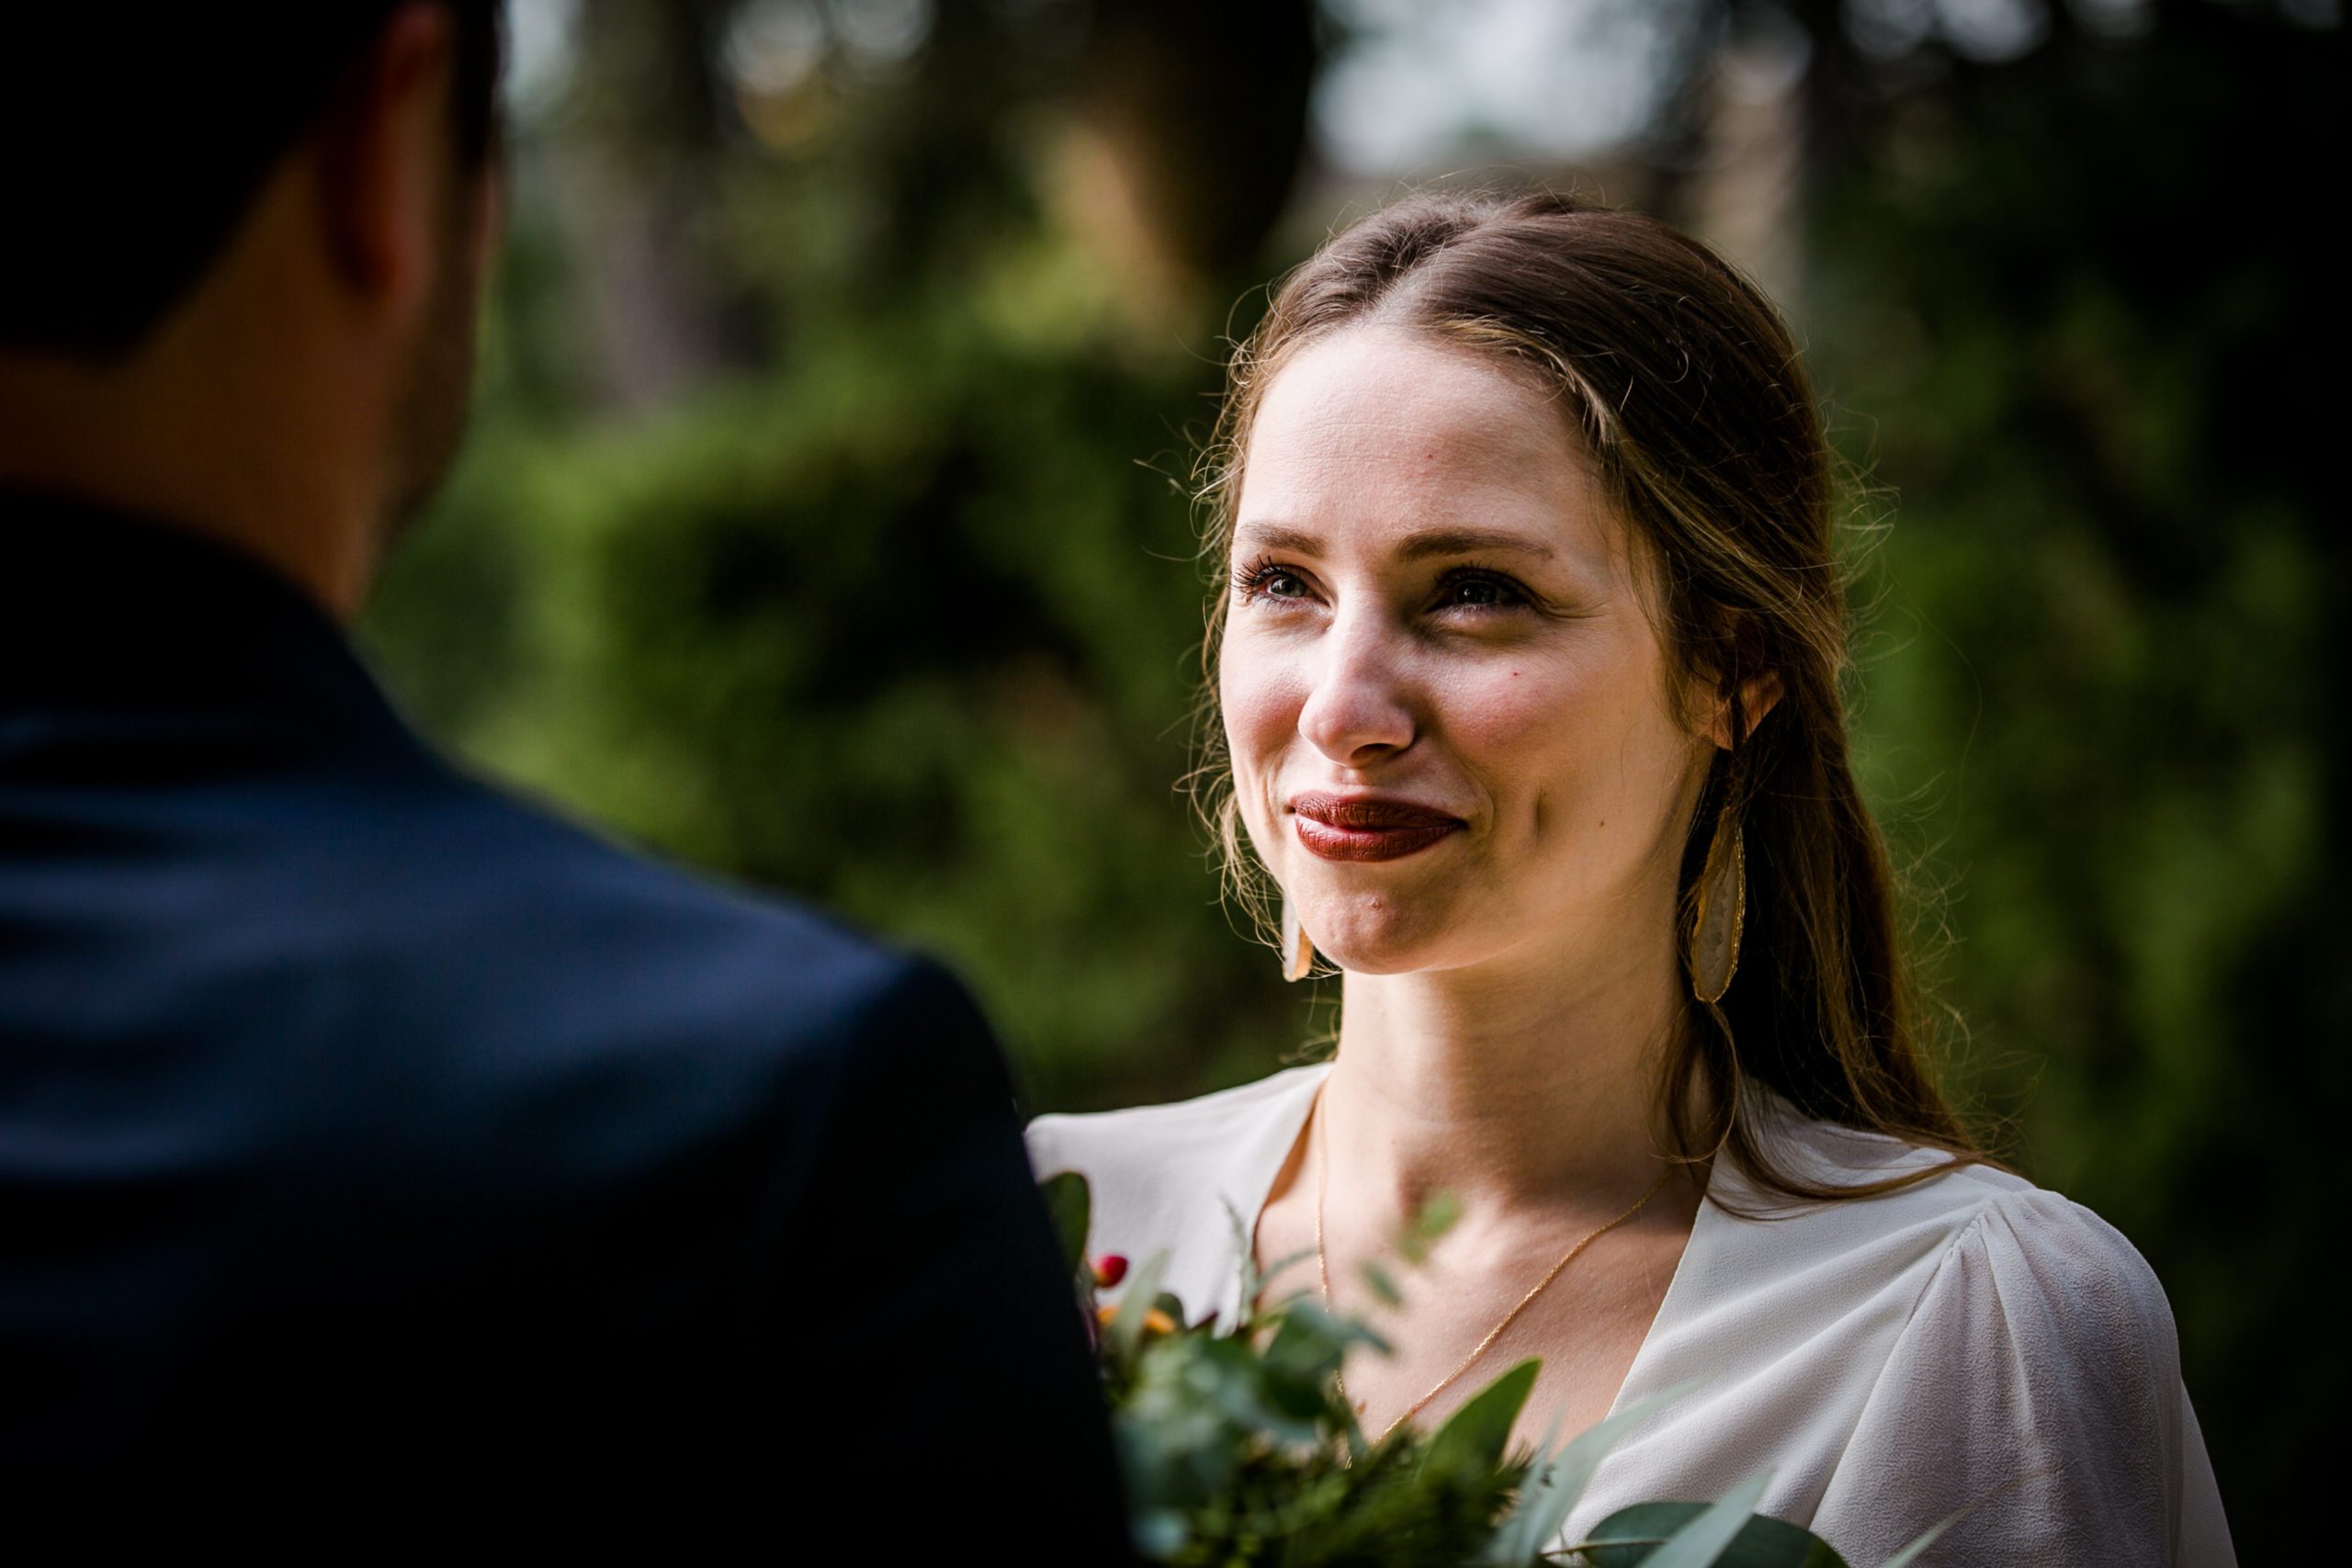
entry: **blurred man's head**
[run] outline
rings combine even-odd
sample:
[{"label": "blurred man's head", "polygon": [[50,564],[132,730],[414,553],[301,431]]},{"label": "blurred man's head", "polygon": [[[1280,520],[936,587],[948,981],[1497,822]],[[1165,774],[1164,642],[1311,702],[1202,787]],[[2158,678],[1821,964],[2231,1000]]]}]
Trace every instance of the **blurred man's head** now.
[{"label": "blurred man's head", "polygon": [[[322,0],[322,4],[250,8],[41,5],[11,20],[0,63],[0,169],[9,198],[10,241],[0,248],[0,479],[170,513],[271,556],[338,609],[349,610],[386,536],[432,493],[458,447],[471,376],[477,310],[495,208],[500,0]],[[367,562],[287,559],[304,506],[319,526],[364,530]]]}]

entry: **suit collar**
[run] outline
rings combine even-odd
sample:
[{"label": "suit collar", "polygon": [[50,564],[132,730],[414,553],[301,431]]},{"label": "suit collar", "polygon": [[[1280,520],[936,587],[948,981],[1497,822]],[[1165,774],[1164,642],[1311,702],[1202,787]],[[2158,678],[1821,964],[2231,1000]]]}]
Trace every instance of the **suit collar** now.
[{"label": "suit collar", "polygon": [[328,615],[267,564],[178,525],[75,498],[0,489],[0,709],[97,705],[147,708],[222,705],[277,706],[397,724],[378,688]]}]

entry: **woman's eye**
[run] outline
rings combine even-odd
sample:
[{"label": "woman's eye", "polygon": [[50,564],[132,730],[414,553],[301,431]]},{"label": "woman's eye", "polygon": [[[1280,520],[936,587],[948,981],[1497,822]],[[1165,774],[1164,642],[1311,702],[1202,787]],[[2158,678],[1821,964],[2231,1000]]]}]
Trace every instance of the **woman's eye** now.
[{"label": "woman's eye", "polygon": [[1480,609],[1508,607],[1528,603],[1525,593],[1505,581],[1483,575],[1464,575],[1452,578],[1442,585],[1439,600],[1442,608],[1469,607]]},{"label": "woman's eye", "polygon": [[1265,599],[1296,601],[1311,598],[1311,588],[1300,575],[1270,563],[1261,562],[1238,570],[1235,575],[1236,589],[1245,602]]}]

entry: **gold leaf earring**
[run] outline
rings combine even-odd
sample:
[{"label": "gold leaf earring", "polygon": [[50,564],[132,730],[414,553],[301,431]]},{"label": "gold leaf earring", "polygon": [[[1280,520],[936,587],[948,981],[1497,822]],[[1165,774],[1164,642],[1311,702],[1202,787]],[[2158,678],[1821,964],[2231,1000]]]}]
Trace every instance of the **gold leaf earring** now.
[{"label": "gold leaf earring", "polygon": [[1285,893],[1282,902],[1280,920],[1281,954],[1283,978],[1290,982],[1296,982],[1310,974],[1314,966],[1315,952],[1311,939],[1304,930],[1292,899]]},{"label": "gold leaf earring", "polygon": [[1699,877],[1688,964],[1694,996],[1707,1004],[1717,1004],[1727,990],[1736,970],[1744,929],[1746,892],[1742,829],[1733,807],[1727,804],[1719,813],[1706,861]]}]

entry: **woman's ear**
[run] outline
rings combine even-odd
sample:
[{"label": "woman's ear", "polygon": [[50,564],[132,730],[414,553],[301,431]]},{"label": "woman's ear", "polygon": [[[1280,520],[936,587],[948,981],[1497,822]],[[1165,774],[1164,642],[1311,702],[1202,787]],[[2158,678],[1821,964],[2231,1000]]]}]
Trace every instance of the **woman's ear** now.
[{"label": "woman's ear", "polygon": [[1736,700],[1727,693],[1718,698],[1709,733],[1715,746],[1728,751],[1746,739],[1780,700],[1784,686],[1777,671],[1765,671],[1740,683]]}]

